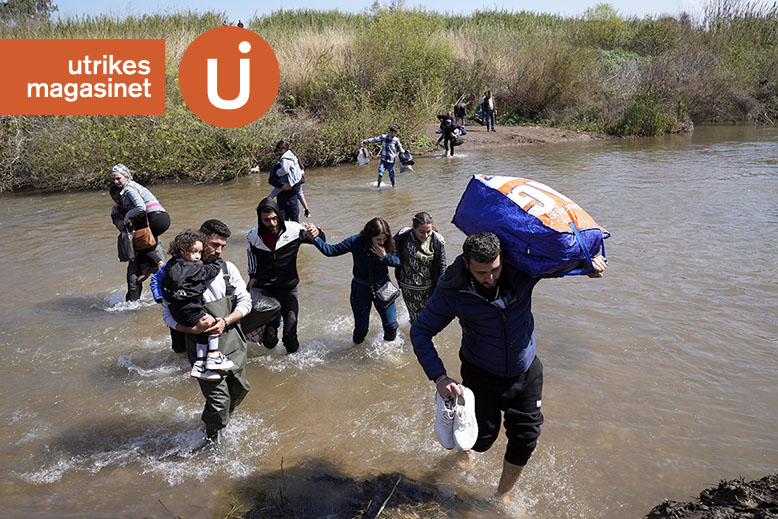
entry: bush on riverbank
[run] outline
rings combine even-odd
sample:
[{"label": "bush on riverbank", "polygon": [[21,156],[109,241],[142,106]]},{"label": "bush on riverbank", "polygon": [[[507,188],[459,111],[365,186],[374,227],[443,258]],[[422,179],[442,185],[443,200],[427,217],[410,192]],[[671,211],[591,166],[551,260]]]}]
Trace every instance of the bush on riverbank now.
[{"label": "bush on riverbank", "polygon": [[607,4],[600,4],[579,17],[500,11],[477,12],[470,16],[443,15],[431,12],[378,8],[359,14],[307,10],[278,12],[251,21],[246,25],[264,37],[276,51],[281,70],[281,85],[275,105],[260,121],[239,129],[218,129],[202,123],[186,107],[177,88],[177,67],[185,48],[200,34],[223,23],[219,13],[183,13],[124,18],[98,17],[0,26],[1,38],[166,38],[167,55],[167,111],[165,116],[0,116],[0,191],[35,188],[54,190],[106,187],[105,170],[118,160],[126,163],[147,183],[160,180],[217,181],[247,173],[255,164],[267,171],[273,158],[270,149],[275,140],[287,138],[306,166],[331,165],[354,158],[359,140],[383,133],[389,124],[397,124],[404,144],[430,145],[421,133],[422,125],[462,96],[471,113],[484,90],[491,89],[496,96],[500,124],[531,122],[623,135],[654,135],[686,129],[694,122],[729,121],[758,121],[771,124],[778,118],[778,6],[762,8],[746,0],[718,0],[710,3],[698,21],[689,17],[625,18]]}]

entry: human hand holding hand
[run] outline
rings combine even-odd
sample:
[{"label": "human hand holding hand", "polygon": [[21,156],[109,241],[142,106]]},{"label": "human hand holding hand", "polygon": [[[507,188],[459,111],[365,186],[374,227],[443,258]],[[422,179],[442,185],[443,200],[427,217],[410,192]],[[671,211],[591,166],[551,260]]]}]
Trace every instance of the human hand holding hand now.
[{"label": "human hand holding hand", "polygon": [[226,320],[220,317],[214,319],[214,323],[203,332],[207,333],[211,336],[220,336],[224,331],[226,327]]},{"label": "human hand holding hand", "polygon": [[315,239],[319,234],[319,232],[318,228],[314,225],[309,223],[305,225],[305,228],[308,235],[311,240]]}]

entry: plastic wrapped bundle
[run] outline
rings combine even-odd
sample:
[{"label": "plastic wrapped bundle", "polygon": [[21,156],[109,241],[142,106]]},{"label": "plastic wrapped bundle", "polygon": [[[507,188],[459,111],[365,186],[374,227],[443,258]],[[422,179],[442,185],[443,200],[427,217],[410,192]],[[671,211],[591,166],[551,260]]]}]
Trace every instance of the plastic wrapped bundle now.
[{"label": "plastic wrapped bundle", "polygon": [[611,235],[606,229],[598,225],[590,215],[571,199],[544,184],[525,178],[483,175],[476,175],[470,180],[458,205],[452,222],[467,235],[485,231],[494,232],[501,240],[504,260],[536,277],[554,277],[592,273],[591,257],[604,253],[604,240]]}]

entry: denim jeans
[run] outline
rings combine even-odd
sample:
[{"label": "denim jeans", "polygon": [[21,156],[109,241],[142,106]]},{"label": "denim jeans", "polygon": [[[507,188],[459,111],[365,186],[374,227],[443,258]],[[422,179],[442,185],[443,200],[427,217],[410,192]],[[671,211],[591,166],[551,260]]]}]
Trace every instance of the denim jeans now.
[{"label": "denim jeans", "polygon": [[388,171],[390,179],[392,186],[396,185],[395,184],[395,166],[394,162],[390,163],[383,160],[381,160],[379,165],[378,174],[381,179],[385,170]]},{"label": "denim jeans", "polygon": [[384,331],[384,340],[390,341],[395,339],[398,327],[396,306],[393,302],[388,308],[384,309],[374,304],[372,291],[369,285],[363,284],[352,279],[351,288],[350,301],[355,323],[353,336],[354,342],[358,344],[363,342],[369,331],[369,323],[371,307],[375,306],[381,318]]},{"label": "denim jeans", "polygon": [[492,110],[493,111],[488,111],[484,112],[484,118],[485,124],[487,128],[487,131],[494,128],[494,111]]}]

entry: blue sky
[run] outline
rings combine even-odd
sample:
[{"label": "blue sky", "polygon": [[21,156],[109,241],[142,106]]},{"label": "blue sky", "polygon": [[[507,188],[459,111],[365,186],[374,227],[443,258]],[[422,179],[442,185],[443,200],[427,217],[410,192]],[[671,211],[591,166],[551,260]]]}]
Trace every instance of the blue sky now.
[{"label": "blue sky", "polygon": [[[271,2],[260,0],[225,0],[220,2],[211,0],[100,0],[54,0],[60,11],[55,16],[64,17],[74,17],[85,15],[109,14],[121,17],[135,15],[184,10],[207,11],[224,11],[233,22],[239,19],[246,20],[256,15],[268,14],[283,7],[288,10],[308,8],[321,10],[336,9],[347,12],[360,12],[372,6],[372,0],[289,0]],[[421,2],[417,0],[405,0],[406,7],[423,6],[427,9],[467,15],[475,10],[489,10],[530,11],[573,16],[582,14],[587,8],[595,6],[604,0],[530,0],[516,1],[449,0],[437,3]],[[623,17],[640,17],[666,14],[675,15],[686,11],[694,16],[701,14],[705,0],[613,0],[609,2]]]}]

